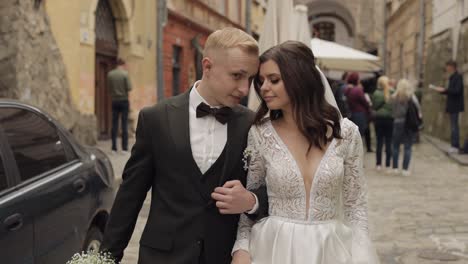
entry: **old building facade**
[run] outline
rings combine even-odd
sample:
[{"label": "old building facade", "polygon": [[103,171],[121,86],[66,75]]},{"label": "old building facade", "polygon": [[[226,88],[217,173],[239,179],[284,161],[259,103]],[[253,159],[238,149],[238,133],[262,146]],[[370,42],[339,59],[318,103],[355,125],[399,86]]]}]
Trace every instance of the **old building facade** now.
[{"label": "old building facade", "polygon": [[138,1],[128,0],[79,0],[63,1],[59,0],[13,1],[1,1],[2,24],[2,46],[9,47],[4,60],[0,59],[0,71],[2,82],[1,96],[16,99],[34,104],[49,112],[77,136],[80,140],[92,145],[98,137],[105,138],[110,135],[111,113],[110,98],[106,83],[106,74],[114,65],[116,58],[120,57],[128,62],[130,76],[134,89],[131,93],[130,103],[132,111],[131,115],[134,120],[137,109],[156,101],[156,47],[156,6],[155,1],[147,0]]},{"label": "old building facade", "polygon": [[383,24],[382,16],[383,14],[383,1],[365,0],[295,0],[294,4],[304,4],[308,6],[308,14],[310,26],[313,35],[317,36],[323,39],[332,41],[367,52],[375,54],[379,54],[378,50],[382,48]]},{"label": "old building facade", "polygon": [[[391,0],[386,3],[387,11],[387,26],[388,38],[386,50],[386,74],[395,79],[406,78],[412,81],[416,88],[422,95],[422,99],[425,127],[425,132],[448,141],[450,137],[450,129],[449,119],[445,111],[446,97],[429,89],[427,85],[431,84],[448,87],[448,77],[444,70],[445,62],[451,59],[457,61],[459,72],[463,74],[466,81],[468,77],[468,24],[468,0],[448,0],[444,1],[430,0],[407,0],[401,1]],[[468,120],[463,112],[460,116],[461,136],[461,143],[468,140]],[[464,102],[468,102],[467,85],[465,81]]]},{"label": "old building facade", "polygon": [[[204,43],[208,35],[217,29],[229,26],[246,30],[247,20],[247,4],[250,4],[250,26],[253,34],[258,36],[263,25],[263,16],[265,12],[265,1],[225,0],[167,0],[165,8],[167,15],[167,21],[163,26],[158,16],[159,1],[149,0],[47,0],[24,1],[6,0],[0,2],[1,26],[0,42],[5,49],[0,50],[0,97],[15,98],[39,106],[55,117],[84,142],[92,144],[99,138],[109,138],[111,123],[111,103],[106,81],[106,73],[112,69],[117,58],[121,58],[127,61],[131,81],[134,88],[130,95],[130,129],[134,128],[137,113],[140,109],[157,101],[186,91],[196,80],[201,78],[201,60]],[[157,87],[157,58],[162,58],[163,81],[161,87]],[[159,25],[163,27],[162,38],[163,43],[159,54],[157,47],[157,33]]]},{"label": "old building facade", "polygon": [[[449,141],[450,133],[450,128],[449,119],[445,112],[446,97],[427,89],[427,85],[431,83],[436,85],[447,86],[448,82],[448,76],[443,72],[444,65],[447,60],[452,59],[456,61],[458,65],[458,71],[464,76],[464,100],[466,105],[468,101],[468,1],[464,0],[455,0],[437,1],[432,1],[433,8],[432,17],[431,36],[427,48],[428,55],[425,64],[425,81],[423,103],[425,106],[426,121],[428,125],[426,130],[431,134]],[[460,115],[460,134],[461,144],[468,141],[468,120],[466,112]]]},{"label": "old building facade", "polygon": [[[386,21],[387,25],[387,35],[385,69],[387,75],[396,79],[405,78],[413,81],[415,85],[423,78],[423,62],[427,53],[425,52],[431,36],[432,11],[432,1],[411,0],[397,1],[387,1],[386,10],[387,17]],[[421,13],[421,8],[424,8],[424,14]],[[422,24],[422,16],[424,20],[424,24]]]},{"label": "old building facade", "polygon": [[246,1],[242,0],[167,0],[168,17],[166,25],[164,26],[163,45],[164,83],[164,97],[169,97],[185,91],[197,80],[201,78],[201,62],[203,46],[209,34],[215,30],[225,27],[236,27],[245,30],[246,20]]},{"label": "old building facade", "polygon": [[112,69],[117,58],[122,58],[127,62],[133,90],[130,94],[130,102],[131,108],[130,119],[134,120],[139,109],[156,101],[157,92],[156,87],[156,3],[150,0],[135,1],[127,0],[80,0],[68,1],[52,0],[45,2],[46,11],[49,18],[52,31],[63,58],[71,91],[72,102],[82,114],[94,114],[97,120],[97,129],[99,138],[105,138],[110,135],[111,121],[111,110],[110,97],[106,81],[107,72]]}]

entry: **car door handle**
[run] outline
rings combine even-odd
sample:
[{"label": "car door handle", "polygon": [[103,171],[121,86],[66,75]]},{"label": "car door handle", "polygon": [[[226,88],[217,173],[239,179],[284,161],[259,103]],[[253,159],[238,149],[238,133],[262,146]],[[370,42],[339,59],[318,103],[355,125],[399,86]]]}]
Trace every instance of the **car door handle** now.
[{"label": "car door handle", "polygon": [[14,231],[15,231],[21,228],[23,224],[23,220],[22,215],[17,213],[18,214],[14,214],[5,219],[3,223],[7,230]]},{"label": "car door handle", "polygon": [[84,192],[83,191],[86,189],[86,185],[84,180],[82,179],[78,179],[80,180],[76,180],[73,184],[73,186],[78,193]]}]

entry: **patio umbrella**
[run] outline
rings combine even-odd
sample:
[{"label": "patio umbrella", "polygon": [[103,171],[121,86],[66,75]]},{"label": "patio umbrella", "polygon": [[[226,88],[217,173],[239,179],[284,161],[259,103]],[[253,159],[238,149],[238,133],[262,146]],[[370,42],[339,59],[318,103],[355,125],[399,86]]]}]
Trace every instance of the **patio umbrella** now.
[{"label": "patio umbrella", "polygon": [[380,70],[381,68],[379,57],[345,46],[332,42],[316,38],[313,38],[310,43],[312,51],[317,60],[317,64],[324,70],[352,71],[363,72],[372,72]]},{"label": "patio umbrella", "polygon": [[295,21],[294,23],[295,33],[296,35],[295,40],[303,42],[305,45],[309,45],[312,38],[308,20],[308,10],[307,6],[303,5],[296,5],[294,9],[295,16],[294,17]]},{"label": "patio umbrella", "polygon": [[[298,40],[299,36],[303,36],[305,34],[299,34],[298,30],[305,27],[298,27],[297,19],[292,0],[268,0],[267,9],[265,16],[263,30],[261,33],[259,41],[259,46],[260,54],[272,47],[288,40]],[[257,110],[260,102],[253,87],[251,87],[249,94],[248,107],[253,110]],[[307,17],[307,10],[305,16]]]}]

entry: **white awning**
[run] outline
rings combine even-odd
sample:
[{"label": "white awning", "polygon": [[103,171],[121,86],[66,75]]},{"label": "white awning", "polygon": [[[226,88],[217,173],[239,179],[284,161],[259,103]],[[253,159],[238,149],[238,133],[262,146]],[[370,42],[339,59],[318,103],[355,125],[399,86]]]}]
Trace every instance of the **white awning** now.
[{"label": "white awning", "polygon": [[376,56],[345,46],[332,42],[316,38],[311,39],[311,48],[317,60],[317,63],[321,69],[326,70],[352,71],[361,72],[369,72],[381,70],[380,58]]}]

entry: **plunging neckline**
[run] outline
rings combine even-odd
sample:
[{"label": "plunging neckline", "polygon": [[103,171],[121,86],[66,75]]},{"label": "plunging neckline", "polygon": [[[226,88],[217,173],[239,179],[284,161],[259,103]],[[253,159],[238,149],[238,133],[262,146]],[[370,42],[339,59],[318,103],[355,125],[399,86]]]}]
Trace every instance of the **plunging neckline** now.
[{"label": "plunging neckline", "polygon": [[[305,194],[306,206],[306,215],[305,219],[308,221],[310,217],[311,202],[312,192],[316,184],[315,183],[319,171],[320,171],[325,159],[328,155],[330,149],[334,146],[335,138],[332,139],[319,162],[317,167],[314,173],[313,172],[313,177],[310,188],[309,193],[307,193],[306,185],[304,176],[301,171],[298,163],[294,157],[292,153],[277,131],[273,125],[270,119],[268,122],[273,133],[279,143],[284,150],[287,156],[291,159],[294,164],[294,169],[295,167],[297,177],[301,177],[303,188]],[[308,204],[309,205],[307,208],[307,200],[309,201]]]}]

